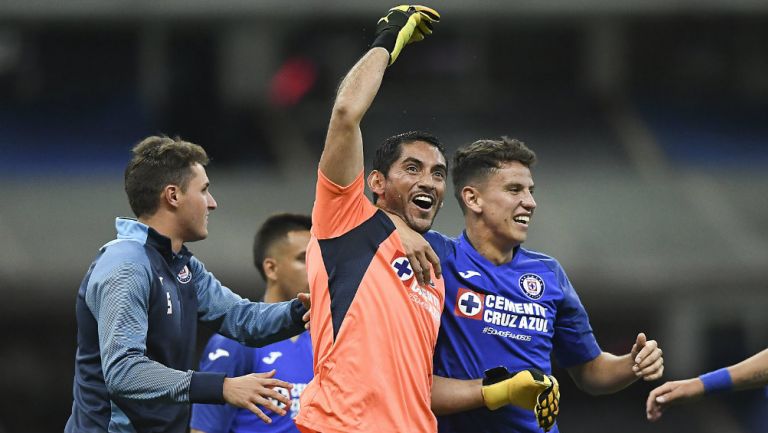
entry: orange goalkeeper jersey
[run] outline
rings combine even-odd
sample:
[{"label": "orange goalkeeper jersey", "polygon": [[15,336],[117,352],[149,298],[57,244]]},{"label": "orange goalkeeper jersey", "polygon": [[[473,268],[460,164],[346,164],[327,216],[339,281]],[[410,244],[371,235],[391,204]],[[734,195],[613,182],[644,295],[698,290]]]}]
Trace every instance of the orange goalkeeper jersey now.
[{"label": "orange goalkeeper jersey", "polygon": [[314,354],[314,378],[302,394],[296,423],[302,432],[428,433],[437,431],[436,419],[430,409],[432,378],[432,358],[438,332],[444,297],[444,281],[432,278],[434,283],[422,287],[417,283],[394,225],[386,214],[374,206],[365,196],[362,172],[349,186],[343,187],[334,184],[319,171],[312,219],[312,237],[307,250],[307,266],[311,297],[311,332]]}]

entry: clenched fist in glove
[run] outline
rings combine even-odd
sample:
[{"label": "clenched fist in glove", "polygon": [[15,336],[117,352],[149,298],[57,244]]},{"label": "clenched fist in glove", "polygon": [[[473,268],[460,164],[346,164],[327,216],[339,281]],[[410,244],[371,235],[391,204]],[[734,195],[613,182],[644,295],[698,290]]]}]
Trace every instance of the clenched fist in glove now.
[{"label": "clenched fist in glove", "polygon": [[497,367],[486,371],[483,381],[482,393],[486,405],[490,410],[495,410],[505,405],[510,404],[525,409],[534,411],[539,425],[546,432],[554,425],[559,411],[559,385],[554,376],[546,375],[541,371],[536,369],[529,369],[511,373],[505,367]]},{"label": "clenched fist in glove", "polygon": [[378,22],[376,30],[376,35],[371,47],[381,47],[386,49],[390,55],[389,65],[393,64],[405,45],[422,40],[432,33],[432,24],[440,21],[440,16],[438,12],[428,7],[417,5],[400,5],[389,10],[386,16],[382,17]]}]

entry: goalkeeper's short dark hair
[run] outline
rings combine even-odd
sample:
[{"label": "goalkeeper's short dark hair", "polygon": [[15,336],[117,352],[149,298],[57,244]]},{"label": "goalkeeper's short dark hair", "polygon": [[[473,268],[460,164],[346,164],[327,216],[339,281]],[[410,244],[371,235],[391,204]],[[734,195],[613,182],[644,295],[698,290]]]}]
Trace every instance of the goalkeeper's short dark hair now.
[{"label": "goalkeeper's short dark hair", "polygon": [[294,231],[307,231],[311,229],[311,218],[307,215],[287,213],[281,213],[270,216],[261,226],[255,235],[253,247],[253,258],[255,266],[264,280],[266,281],[266,277],[263,264],[269,250],[275,243],[285,239],[288,233]]},{"label": "goalkeeper's short dark hair", "polygon": [[[380,172],[387,176],[392,165],[396,161],[400,158],[402,151],[402,145],[420,141],[428,143],[438,149],[445,159],[445,148],[441,141],[434,135],[430,133],[421,131],[411,131],[392,136],[385,139],[377,148],[374,156],[372,169]],[[378,195],[373,193],[373,202],[376,203],[378,199]]]},{"label": "goalkeeper's short dark hair", "polygon": [[452,173],[454,189],[454,194],[463,213],[466,209],[461,196],[461,191],[465,186],[482,181],[505,163],[517,161],[529,168],[535,164],[537,155],[520,140],[503,136],[499,139],[481,139],[460,148],[454,153]]}]

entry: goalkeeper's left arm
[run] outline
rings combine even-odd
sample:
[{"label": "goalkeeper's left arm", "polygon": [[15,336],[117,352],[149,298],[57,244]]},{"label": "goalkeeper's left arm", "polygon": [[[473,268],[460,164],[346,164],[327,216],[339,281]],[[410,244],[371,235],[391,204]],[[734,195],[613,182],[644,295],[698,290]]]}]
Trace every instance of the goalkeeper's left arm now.
[{"label": "goalkeeper's left arm", "polygon": [[431,406],[433,412],[439,416],[451,414],[484,407],[494,410],[508,404],[514,405],[534,412],[541,427],[547,432],[554,424],[559,411],[559,385],[554,377],[545,375],[537,370],[527,370],[513,374],[501,367],[487,371],[485,379],[464,380],[433,376],[433,382]]},{"label": "goalkeeper's left arm", "polygon": [[485,404],[490,410],[495,410],[505,405],[510,404],[524,409],[531,410],[535,413],[539,426],[547,432],[555,423],[559,410],[559,385],[554,376],[546,375],[541,371],[536,369],[529,369],[511,373],[505,367],[497,367],[486,371],[483,381],[482,393]]}]

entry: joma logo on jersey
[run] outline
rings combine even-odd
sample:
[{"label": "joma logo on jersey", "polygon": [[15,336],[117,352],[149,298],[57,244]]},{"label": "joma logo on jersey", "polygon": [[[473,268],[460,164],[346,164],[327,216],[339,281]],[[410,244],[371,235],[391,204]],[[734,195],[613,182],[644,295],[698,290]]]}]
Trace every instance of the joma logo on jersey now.
[{"label": "joma logo on jersey", "polygon": [[269,353],[269,356],[265,357],[262,358],[262,361],[267,364],[274,364],[279,357],[282,356],[282,352],[273,351]]},{"label": "joma logo on jersey", "polygon": [[213,352],[208,353],[208,358],[212,361],[214,361],[222,357],[229,357],[230,353],[226,350],[219,348],[218,348]]},{"label": "joma logo on jersey", "polygon": [[457,316],[467,318],[478,320],[482,320],[485,300],[485,295],[463,288],[459,288],[458,290],[454,312]]}]

